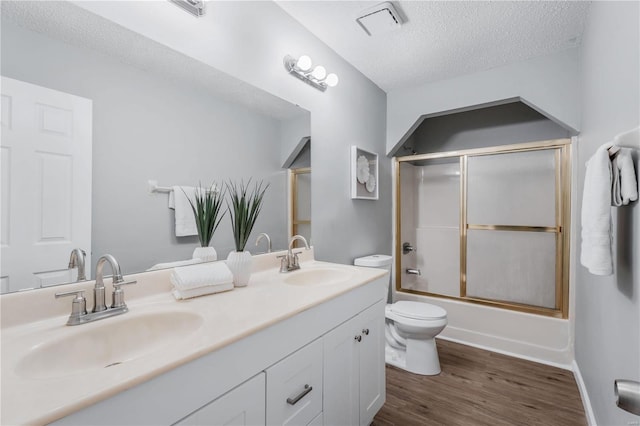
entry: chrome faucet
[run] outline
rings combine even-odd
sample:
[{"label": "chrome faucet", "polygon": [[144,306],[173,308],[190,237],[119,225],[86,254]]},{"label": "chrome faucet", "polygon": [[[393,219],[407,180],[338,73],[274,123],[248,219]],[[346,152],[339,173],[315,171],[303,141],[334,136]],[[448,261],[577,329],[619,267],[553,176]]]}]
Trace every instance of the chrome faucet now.
[{"label": "chrome faucet", "polygon": [[104,311],[107,309],[105,302],[105,288],[103,280],[103,269],[106,262],[110,264],[112,272],[112,281],[115,286],[125,281],[122,276],[120,267],[116,259],[111,254],[106,254],[99,258],[96,267],[96,279],[94,289],[94,307],[92,310],[93,313]]},{"label": "chrome faucet", "polygon": [[289,241],[288,251],[286,255],[277,256],[281,261],[280,272],[283,273],[292,271],[300,269],[298,257],[301,251],[294,253],[292,248],[295,241],[298,240],[302,241],[304,243],[306,250],[310,249],[306,239],[300,235],[296,235],[291,237]]},{"label": "chrome faucet", "polygon": [[272,247],[271,240],[268,234],[264,233],[260,233],[257,238],[255,244],[255,246],[258,246],[259,243],[263,238],[266,239],[267,243],[267,253],[271,253],[272,249]]},{"label": "chrome faucet", "polygon": [[[57,293],[55,295],[56,298],[67,296],[75,296],[72,303],[72,311],[66,325],[78,325],[129,312],[124,300],[124,292],[120,287],[124,285],[135,284],[137,281],[125,281],[122,276],[120,267],[116,259],[110,253],[99,257],[96,268],[96,280],[94,288],[94,307],[89,314],[86,309],[86,300],[84,296],[84,290],[80,290]],[[110,307],[106,307],[105,294],[105,288],[103,278],[103,274],[104,264],[108,262],[112,270],[112,283],[113,287],[112,298],[112,303]]]},{"label": "chrome faucet", "polygon": [[71,251],[68,267],[69,269],[78,268],[78,273],[76,281],[85,281],[86,279],[85,266],[86,252],[80,248],[76,248]]}]

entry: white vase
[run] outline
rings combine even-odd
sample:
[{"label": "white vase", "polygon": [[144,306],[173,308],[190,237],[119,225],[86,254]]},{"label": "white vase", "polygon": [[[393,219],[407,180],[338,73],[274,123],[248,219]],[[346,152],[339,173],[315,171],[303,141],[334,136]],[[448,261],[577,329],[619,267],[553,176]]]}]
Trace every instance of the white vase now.
[{"label": "white vase", "polygon": [[217,254],[216,250],[212,247],[206,246],[208,247],[196,247],[193,253],[192,259],[201,259],[202,262],[209,262],[217,260]]},{"label": "white vase", "polygon": [[249,251],[238,252],[236,251],[231,251],[228,256],[226,263],[233,275],[234,279],[234,287],[243,287],[247,285],[251,276],[252,262],[252,257]]}]

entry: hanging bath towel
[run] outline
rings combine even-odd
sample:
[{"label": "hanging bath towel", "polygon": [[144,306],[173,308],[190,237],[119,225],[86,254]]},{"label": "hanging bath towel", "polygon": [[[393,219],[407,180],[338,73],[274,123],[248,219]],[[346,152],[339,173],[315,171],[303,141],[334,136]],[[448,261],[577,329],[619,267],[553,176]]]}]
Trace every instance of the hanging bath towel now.
[{"label": "hanging bath towel", "polygon": [[612,191],[612,167],[608,150],[613,144],[607,143],[597,149],[593,156],[587,161],[582,206],[582,231],[581,262],[593,275],[609,275],[613,274],[611,213]]},{"label": "hanging bath towel", "polygon": [[195,192],[195,188],[186,186],[173,186],[169,198],[169,208],[174,209],[175,211],[175,232],[177,237],[197,235],[197,228],[192,208],[187,195],[193,200]]}]

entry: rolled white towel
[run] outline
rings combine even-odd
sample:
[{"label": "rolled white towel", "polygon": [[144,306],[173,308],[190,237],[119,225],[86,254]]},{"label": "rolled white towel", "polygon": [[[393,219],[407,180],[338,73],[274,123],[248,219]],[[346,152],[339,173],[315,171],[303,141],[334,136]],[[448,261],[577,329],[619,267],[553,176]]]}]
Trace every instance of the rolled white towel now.
[{"label": "rolled white towel", "polygon": [[233,290],[234,286],[233,283],[222,283],[224,284],[212,285],[203,287],[195,288],[188,290],[179,290],[174,288],[172,292],[175,298],[179,300],[182,299],[186,299],[217,293],[226,291]]},{"label": "rolled white towel", "polygon": [[213,262],[209,263],[193,265],[174,268],[170,278],[171,282],[177,290],[181,291],[190,290],[198,288],[223,284],[233,283],[233,275],[225,263],[226,262]]}]

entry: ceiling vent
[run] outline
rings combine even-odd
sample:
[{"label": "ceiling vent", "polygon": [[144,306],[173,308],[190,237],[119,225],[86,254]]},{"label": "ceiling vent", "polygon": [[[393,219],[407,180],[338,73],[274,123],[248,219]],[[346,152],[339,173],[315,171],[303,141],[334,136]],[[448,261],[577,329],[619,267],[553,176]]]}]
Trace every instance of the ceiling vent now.
[{"label": "ceiling vent", "polygon": [[197,17],[203,16],[205,13],[205,9],[204,0],[169,0],[173,3],[190,13]]},{"label": "ceiling vent", "polygon": [[390,2],[385,2],[362,11],[356,19],[357,22],[369,36],[389,32],[397,29],[402,25],[403,21],[398,12]]}]

